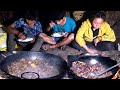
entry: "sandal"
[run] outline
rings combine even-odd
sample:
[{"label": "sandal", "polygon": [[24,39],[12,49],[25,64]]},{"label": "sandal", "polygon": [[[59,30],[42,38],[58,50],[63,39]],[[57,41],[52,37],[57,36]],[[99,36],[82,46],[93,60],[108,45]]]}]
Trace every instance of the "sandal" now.
[{"label": "sandal", "polygon": [[60,50],[64,51],[67,47],[67,45],[64,45],[60,47]]},{"label": "sandal", "polygon": [[42,44],[42,49],[45,50],[51,49],[50,48],[50,44],[44,44],[43,46]]}]

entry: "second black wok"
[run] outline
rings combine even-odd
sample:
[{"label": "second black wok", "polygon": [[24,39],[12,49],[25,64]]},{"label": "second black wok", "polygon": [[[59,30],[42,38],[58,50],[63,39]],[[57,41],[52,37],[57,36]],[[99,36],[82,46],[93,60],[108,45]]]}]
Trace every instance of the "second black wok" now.
[{"label": "second black wok", "polygon": [[[90,79],[88,78],[81,77],[77,76],[72,70],[69,69],[72,67],[72,63],[76,61],[78,61],[86,63],[90,65],[94,65],[91,63],[93,60],[95,61],[102,64],[105,68],[106,69],[118,63],[116,62],[118,61],[113,60],[108,57],[96,56],[85,56],[73,55],[69,55],[68,57],[68,61],[69,73],[68,71],[69,75],[68,73],[69,77],[76,79]],[[110,76],[106,77],[102,78],[104,77],[98,79],[112,79],[115,74],[116,74],[119,69],[118,65],[117,67],[114,68],[110,70],[112,73]]]}]

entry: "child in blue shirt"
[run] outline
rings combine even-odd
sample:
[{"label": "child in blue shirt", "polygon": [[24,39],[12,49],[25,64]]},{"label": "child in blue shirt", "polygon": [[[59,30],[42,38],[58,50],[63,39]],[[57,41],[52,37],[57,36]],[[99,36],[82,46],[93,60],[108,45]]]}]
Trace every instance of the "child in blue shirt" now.
[{"label": "child in blue shirt", "polygon": [[64,36],[60,37],[48,36],[47,34],[41,35],[40,35],[44,40],[46,43],[49,43],[42,46],[44,50],[46,50],[52,48],[56,48],[61,47],[61,51],[63,48],[63,47],[71,43],[72,40],[74,40],[74,30],[76,26],[76,24],[74,20],[75,19],[73,19],[69,17],[65,16],[65,11],[61,11],[63,12],[56,12],[56,13],[53,19],[49,24],[49,27],[47,29],[48,33],[50,30],[53,30],[53,33],[57,33],[64,32],[65,34]]}]

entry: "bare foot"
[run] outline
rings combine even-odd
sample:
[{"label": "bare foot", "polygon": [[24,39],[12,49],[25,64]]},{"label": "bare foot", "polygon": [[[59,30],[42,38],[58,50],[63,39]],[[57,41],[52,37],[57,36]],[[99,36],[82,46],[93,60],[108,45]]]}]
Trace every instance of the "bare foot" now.
[{"label": "bare foot", "polygon": [[106,53],[102,51],[98,51],[98,55],[104,56],[105,54]]}]

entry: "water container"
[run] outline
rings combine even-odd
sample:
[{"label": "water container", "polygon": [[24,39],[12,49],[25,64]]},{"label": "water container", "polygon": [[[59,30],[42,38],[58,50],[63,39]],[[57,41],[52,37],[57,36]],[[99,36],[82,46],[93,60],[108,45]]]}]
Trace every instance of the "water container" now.
[{"label": "water container", "polygon": [[120,51],[120,43],[118,43],[118,51]]}]

